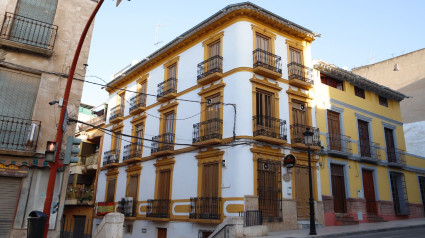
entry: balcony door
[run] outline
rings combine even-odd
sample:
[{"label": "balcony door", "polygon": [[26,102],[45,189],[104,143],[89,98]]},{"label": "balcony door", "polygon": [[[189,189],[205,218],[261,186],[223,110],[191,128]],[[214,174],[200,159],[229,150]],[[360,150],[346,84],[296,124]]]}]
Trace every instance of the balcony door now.
[{"label": "balcony door", "polygon": [[[136,151],[134,151],[134,152],[139,153],[141,153],[143,148],[143,134],[144,124],[142,123],[135,125],[135,132],[137,138],[136,139]],[[133,154],[133,150],[132,152]]]},{"label": "balcony door", "polygon": [[[163,141],[166,142],[172,143],[174,140],[173,136],[174,130],[174,124],[175,114],[173,110],[172,112],[166,113],[164,116],[164,134]],[[168,146],[168,144],[164,144],[164,146]],[[171,144],[170,145],[171,147]]]},{"label": "balcony door", "polygon": [[360,145],[360,156],[363,157],[371,157],[370,137],[369,136],[369,123],[365,121],[361,120],[358,120],[359,139]]},{"label": "balcony door", "polygon": [[220,126],[221,126],[219,119],[220,119],[220,106],[221,108],[220,99],[220,94],[216,94],[208,98],[206,98],[207,104],[205,115],[205,117],[206,123],[203,131],[202,132],[201,136],[205,136],[215,134],[221,134]]},{"label": "balcony door", "polygon": [[329,142],[329,146],[330,150],[334,150],[341,151],[342,147],[341,142],[340,123],[340,114],[332,111],[327,111],[328,124]]},{"label": "balcony door", "polygon": [[257,117],[256,122],[257,126],[256,131],[261,131],[274,133],[273,128],[274,128],[273,121],[273,94],[265,91],[259,90],[256,93],[256,115]]},{"label": "balcony door", "polygon": [[219,196],[219,165],[217,161],[212,163],[204,163],[202,166],[203,173],[202,176],[202,184],[200,204],[200,212],[201,216],[217,217],[218,220],[218,214],[220,214],[219,207],[219,201],[220,203]]},{"label": "balcony door", "polygon": [[126,197],[130,197],[133,198],[133,205],[132,216],[136,216],[137,212],[138,192],[138,185],[139,177],[137,174],[133,174],[135,175],[131,175],[128,179],[128,182],[126,192]]},{"label": "balcony door", "polygon": [[170,193],[171,177],[171,170],[167,169],[165,170],[160,170],[159,174],[158,183],[158,188],[157,199],[159,200],[158,204],[157,211],[152,211],[157,214],[161,214],[161,216],[164,216],[169,217],[169,203],[171,192]]},{"label": "balcony door", "polygon": [[306,112],[306,107],[304,102],[293,100],[292,103],[292,119],[293,125],[291,133],[292,133],[291,137],[292,143],[304,143],[304,138],[303,134],[306,130],[307,123]]},{"label": "balcony door", "polygon": [[298,75],[302,76],[303,75],[302,73],[303,67],[302,69],[303,61],[302,51],[299,50],[291,47],[289,49],[290,63],[294,63],[296,64],[292,64],[290,68],[290,75]]},{"label": "balcony door", "polygon": [[270,38],[260,34],[256,34],[256,49],[259,51],[256,51],[254,64],[258,63],[259,62],[266,65],[274,66],[274,59],[275,58],[268,54],[270,54],[272,49],[271,48],[271,42]]},{"label": "balcony door", "polygon": [[384,128],[385,137],[387,153],[387,158],[388,162],[397,162],[395,147],[393,132],[393,130],[388,128]]},{"label": "balcony door", "polygon": [[15,14],[17,15],[14,20],[11,31],[11,40],[19,42],[44,48],[48,48],[50,40],[51,33],[51,29],[50,24],[53,23],[56,11],[57,4],[57,0],[18,0],[16,9]]}]

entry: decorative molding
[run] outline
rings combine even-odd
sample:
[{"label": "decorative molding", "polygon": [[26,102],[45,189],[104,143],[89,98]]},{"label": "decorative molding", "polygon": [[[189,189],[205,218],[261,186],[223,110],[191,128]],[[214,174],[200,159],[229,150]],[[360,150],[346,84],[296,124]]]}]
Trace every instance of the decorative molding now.
[{"label": "decorative molding", "polygon": [[270,29],[263,27],[258,26],[253,24],[251,24],[252,28],[252,30],[254,30],[256,32],[266,36],[272,39],[276,39],[277,35],[270,30]]},{"label": "decorative molding", "polygon": [[174,107],[177,107],[179,103],[178,101],[174,100],[173,102],[169,102],[169,103],[165,105],[161,105],[161,107],[157,110],[160,112],[162,112],[170,109]]},{"label": "decorative molding", "polygon": [[306,99],[311,99],[308,94],[302,92],[300,88],[299,90],[299,87],[297,91],[292,89],[290,86],[286,92],[288,94],[296,95],[302,97]]},{"label": "decorative molding", "polygon": [[258,78],[257,79],[255,75],[252,76],[254,77],[249,80],[253,83],[256,83],[267,87],[273,90],[276,90],[281,91],[282,89],[276,81],[276,83],[272,83],[270,82],[265,78],[262,80]]},{"label": "decorative molding", "polygon": [[130,121],[132,124],[140,122],[146,119],[147,118],[147,114],[145,113],[142,115],[140,115],[133,117],[134,118]]},{"label": "decorative molding", "polygon": [[218,149],[210,149],[206,151],[203,151],[199,152],[199,154],[195,156],[198,160],[200,160],[208,158],[220,156],[220,157],[224,155],[224,151],[222,151]]},{"label": "decorative molding", "polygon": [[156,163],[153,165],[156,167],[160,167],[170,165],[174,165],[175,163],[174,157],[166,157],[162,159],[157,159]]},{"label": "decorative molding", "polygon": [[331,105],[331,106],[330,110],[341,114],[344,112],[344,108],[333,106],[335,105]]},{"label": "decorative molding", "polygon": [[210,92],[226,86],[226,85],[223,81],[222,79],[220,82],[221,83],[216,84],[212,84],[207,88],[202,88],[200,92],[197,94],[201,96],[206,94]]},{"label": "decorative molding", "polygon": [[372,118],[370,117],[365,116],[356,112],[355,113],[356,118],[364,121],[371,122],[372,120]]},{"label": "decorative molding", "polygon": [[0,49],[0,61],[4,61],[6,57],[7,53],[4,49]]},{"label": "decorative molding", "polygon": [[383,121],[382,120],[382,125],[386,128],[387,128],[391,129],[396,130],[397,126],[387,123]]},{"label": "decorative molding", "polygon": [[205,40],[202,42],[202,46],[204,47],[209,45],[210,44],[215,42],[216,41],[221,39],[224,35],[224,31],[220,31],[222,32],[219,32],[214,35],[210,36]]}]

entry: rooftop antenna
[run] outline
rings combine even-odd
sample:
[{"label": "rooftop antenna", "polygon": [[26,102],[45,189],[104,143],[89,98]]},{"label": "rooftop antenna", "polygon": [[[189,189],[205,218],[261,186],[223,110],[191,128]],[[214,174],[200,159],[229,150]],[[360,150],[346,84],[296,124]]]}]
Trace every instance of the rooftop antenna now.
[{"label": "rooftop antenna", "polygon": [[158,41],[158,35],[159,27],[164,26],[165,26],[165,24],[161,24],[160,21],[157,25],[156,23],[154,38],[154,50],[156,50],[159,44],[163,43],[163,41]]}]

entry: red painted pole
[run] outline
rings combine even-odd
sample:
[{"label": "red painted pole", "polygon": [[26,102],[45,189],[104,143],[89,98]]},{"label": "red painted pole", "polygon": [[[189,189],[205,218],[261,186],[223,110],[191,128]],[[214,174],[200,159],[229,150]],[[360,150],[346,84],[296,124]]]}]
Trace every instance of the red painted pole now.
[{"label": "red painted pole", "polygon": [[45,225],[44,234],[43,238],[46,238],[48,233],[50,213],[52,200],[54,189],[57,170],[59,168],[59,164],[58,164],[62,141],[63,133],[62,128],[64,121],[65,112],[68,104],[69,96],[74,75],[76,67],[82,47],[88,31],[97,13],[104,1],[105,0],[99,0],[99,1],[96,7],[88,20],[82,33],[77,47],[75,53],[70,70],[64,94],[63,107],[62,105],[61,112],[59,122],[57,127],[56,140],[58,147],[54,163],[49,163],[50,167],[50,171],[43,212],[47,215],[47,220]]}]

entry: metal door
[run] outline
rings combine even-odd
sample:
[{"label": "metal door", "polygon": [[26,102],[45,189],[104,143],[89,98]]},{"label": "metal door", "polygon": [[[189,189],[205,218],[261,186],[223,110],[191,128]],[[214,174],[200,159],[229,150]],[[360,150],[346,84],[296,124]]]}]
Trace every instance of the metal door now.
[{"label": "metal door", "polygon": [[73,234],[72,238],[83,238],[86,236],[84,235],[86,220],[86,216],[80,216],[76,215],[72,217],[74,217]]},{"label": "metal door", "polygon": [[21,187],[21,178],[4,177],[0,177],[0,238],[8,238],[12,227],[15,214],[16,207],[19,200],[19,195]]}]

